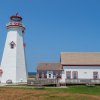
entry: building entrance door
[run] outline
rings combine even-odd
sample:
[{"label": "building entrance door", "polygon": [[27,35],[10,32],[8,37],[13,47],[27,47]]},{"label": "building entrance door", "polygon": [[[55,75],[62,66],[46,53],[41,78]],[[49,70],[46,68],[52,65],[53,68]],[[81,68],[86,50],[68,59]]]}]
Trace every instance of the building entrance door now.
[{"label": "building entrance door", "polygon": [[53,77],[53,72],[52,71],[48,71],[47,74],[47,78],[52,79]]}]

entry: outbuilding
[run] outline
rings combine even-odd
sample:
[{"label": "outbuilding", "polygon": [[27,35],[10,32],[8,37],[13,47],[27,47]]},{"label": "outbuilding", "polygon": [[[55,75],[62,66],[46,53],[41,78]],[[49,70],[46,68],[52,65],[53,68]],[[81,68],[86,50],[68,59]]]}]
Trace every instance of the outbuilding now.
[{"label": "outbuilding", "polygon": [[72,83],[94,83],[92,82],[96,83],[100,83],[100,52],[65,52],[61,53],[61,64],[63,68],[62,77],[61,81],[60,79],[61,82]]},{"label": "outbuilding", "polygon": [[44,79],[52,79],[61,78],[62,74],[62,67],[60,63],[39,63],[37,67],[37,78],[39,79],[43,78],[42,79],[46,78]]},{"label": "outbuilding", "polygon": [[60,63],[40,63],[37,68],[38,78],[56,79],[58,75],[59,78],[59,82],[62,84],[64,83],[69,84],[88,84],[86,83],[100,84],[100,52],[62,52],[60,58]]}]

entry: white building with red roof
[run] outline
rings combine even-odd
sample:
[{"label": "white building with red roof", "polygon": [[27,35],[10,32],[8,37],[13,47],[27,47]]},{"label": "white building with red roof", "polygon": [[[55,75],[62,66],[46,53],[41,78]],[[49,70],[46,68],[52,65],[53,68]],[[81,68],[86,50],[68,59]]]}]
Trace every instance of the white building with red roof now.
[{"label": "white building with red roof", "polygon": [[61,53],[61,64],[63,69],[61,82],[65,82],[69,83],[67,82],[72,83],[70,82],[75,83],[75,82],[77,83],[79,82],[80,83],[95,82],[100,84],[100,52],[65,52]]},{"label": "white building with red roof", "polygon": [[[88,84],[86,83],[100,84],[100,52],[62,52],[61,55],[60,59],[60,63],[59,64],[57,63],[47,63],[39,64],[37,68],[37,70],[39,78],[44,78],[42,77],[43,75],[41,74],[45,73],[45,78],[50,79],[55,79],[59,78],[59,81],[62,85],[63,83],[70,84]],[[57,77],[58,76],[60,77]]]}]

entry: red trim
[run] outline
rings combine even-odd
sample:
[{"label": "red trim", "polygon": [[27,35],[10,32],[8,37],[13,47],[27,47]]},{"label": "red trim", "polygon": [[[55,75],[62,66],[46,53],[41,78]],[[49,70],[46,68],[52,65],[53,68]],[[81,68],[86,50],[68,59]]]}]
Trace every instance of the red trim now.
[{"label": "red trim", "polygon": [[9,28],[11,26],[18,26],[24,28],[25,31],[25,27],[18,25],[8,25],[7,28]]},{"label": "red trim", "polygon": [[100,66],[100,64],[62,64],[62,66]]},{"label": "red trim", "polygon": [[11,16],[10,19],[17,18],[21,20],[22,20],[22,17],[17,15],[18,16]]},{"label": "red trim", "polygon": [[1,70],[0,68],[0,76],[2,76],[3,72],[2,68]]}]

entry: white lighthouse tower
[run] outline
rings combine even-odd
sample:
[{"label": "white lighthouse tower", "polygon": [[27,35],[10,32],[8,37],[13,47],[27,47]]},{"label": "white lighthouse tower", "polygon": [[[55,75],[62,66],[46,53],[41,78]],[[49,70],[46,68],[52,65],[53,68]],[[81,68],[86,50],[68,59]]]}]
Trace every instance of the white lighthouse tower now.
[{"label": "white lighthouse tower", "polygon": [[22,17],[17,14],[15,16],[11,16],[10,18],[10,22],[6,25],[7,31],[7,36],[5,45],[2,59],[1,64],[1,69],[0,69],[2,73],[1,79],[1,83],[14,83],[27,82],[27,74],[26,67],[25,56],[23,42],[23,35],[25,28],[23,24],[22,23]]}]

